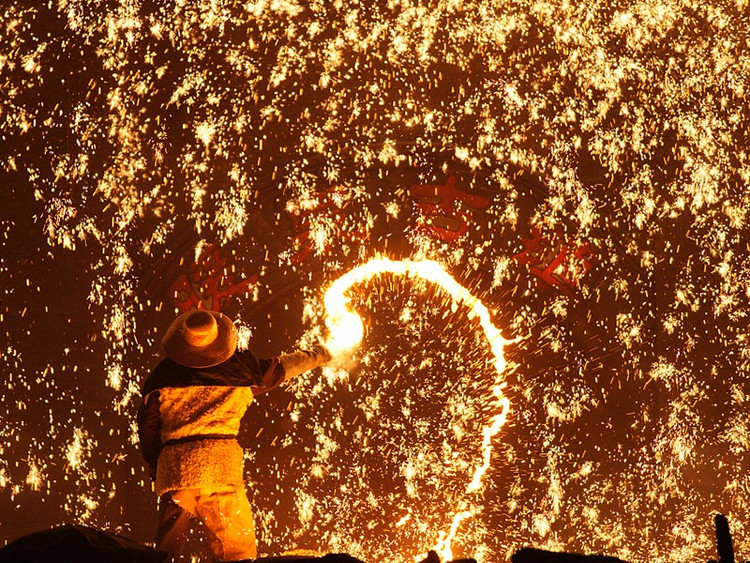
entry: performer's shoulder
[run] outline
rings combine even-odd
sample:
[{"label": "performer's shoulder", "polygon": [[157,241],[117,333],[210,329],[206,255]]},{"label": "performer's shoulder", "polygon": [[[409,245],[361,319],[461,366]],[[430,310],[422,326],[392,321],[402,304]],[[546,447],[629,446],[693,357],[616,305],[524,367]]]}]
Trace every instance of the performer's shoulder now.
[{"label": "performer's shoulder", "polygon": [[188,368],[179,364],[170,358],[166,357],[160,361],[153,370],[149,378],[153,378],[164,377],[169,374],[178,373]]},{"label": "performer's shoulder", "polygon": [[169,358],[162,359],[153,370],[144,383],[142,391],[143,397],[153,391],[167,387],[180,388],[195,386],[245,386],[254,384],[256,379],[262,374],[260,362],[253,353],[248,350],[235,352],[229,359],[218,365],[205,368],[192,368],[181,365]]},{"label": "performer's shoulder", "polygon": [[182,387],[190,384],[192,369],[179,364],[173,360],[167,357],[160,361],[147,378],[142,389],[142,393],[144,396],[155,390],[166,387]]},{"label": "performer's shoulder", "polygon": [[240,364],[245,365],[251,365],[256,366],[258,363],[258,359],[254,353],[248,349],[238,350],[227,360],[226,365],[236,365]]}]

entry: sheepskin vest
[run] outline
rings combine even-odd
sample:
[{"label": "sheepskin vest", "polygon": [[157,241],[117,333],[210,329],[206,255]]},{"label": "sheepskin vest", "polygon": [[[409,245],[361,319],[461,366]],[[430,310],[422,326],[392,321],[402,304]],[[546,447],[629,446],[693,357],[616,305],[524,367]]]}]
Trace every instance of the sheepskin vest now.
[{"label": "sheepskin vest", "polygon": [[238,485],[243,484],[243,450],[236,441],[242,417],[254,397],[251,387],[229,387],[207,386],[205,387],[167,388],[160,389],[160,408],[162,425],[160,435],[163,446],[158,459],[155,486],[158,495],[172,490],[186,488],[200,488],[219,484]]},{"label": "sheepskin vest", "polygon": [[138,428],[142,451],[155,482],[155,489],[158,496],[176,489],[213,487],[219,485],[239,485],[243,483],[243,450],[236,441],[242,417],[255,396],[269,391],[288,379],[325,363],[331,357],[325,348],[317,347],[312,350],[306,350],[269,359],[258,359],[250,351],[238,351],[224,363],[208,368],[192,368],[181,365],[168,358],[159,363],[144,385],[143,400],[138,413]]}]

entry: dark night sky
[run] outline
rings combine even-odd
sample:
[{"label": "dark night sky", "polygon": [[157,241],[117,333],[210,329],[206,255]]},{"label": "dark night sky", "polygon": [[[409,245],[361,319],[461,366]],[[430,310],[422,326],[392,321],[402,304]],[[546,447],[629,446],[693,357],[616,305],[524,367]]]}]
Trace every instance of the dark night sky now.
[{"label": "dark night sky", "polygon": [[520,340],[506,349],[509,421],[493,439],[492,463],[480,494],[465,491],[481,452],[481,430],[492,417],[492,357],[476,321],[433,285],[384,274],[352,289],[352,303],[370,326],[363,345],[346,370],[319,370],[251,406],[240,439],[263,554],[301,547],[348,551],[367,560],[407,560],[433,546],[461,505],[473,512],[456,536],[454,553],[494,562],[522,546],[604,553],[633,561],[696,561],[714,557],[712,514],[728,513],[740,557],[747,557],[750,340],[748,103],[750,43],[747,1],[648,0],[568,4],[564,1],[331,3],[62,0],[40,7],[0,7],[0,157],[5,203],[0,209],[0,364],[5,384],[0,397],[0,544],[55,524],[79,522],[149,542],[156,521],[155,500],[135,442],[134,418],[142,381],[160,356],[159,339],[176,312],[195,306],[218,308],[235,319],[245,344],[268,356],[314,340],[322,324],[324,290],[337,277],[381,253],[395,259],[433,258],[486,304],[505,337]]}]

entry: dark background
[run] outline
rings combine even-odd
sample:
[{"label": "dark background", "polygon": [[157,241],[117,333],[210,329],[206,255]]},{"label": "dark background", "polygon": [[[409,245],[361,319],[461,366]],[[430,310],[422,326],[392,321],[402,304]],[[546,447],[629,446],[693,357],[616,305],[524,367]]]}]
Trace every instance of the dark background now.
[{"label": "dark background", "polygon": [[[605,553],[631,560],[704,560],[713,555],[712,514],[728,513],[740,556],[747,551],[749,341],[747,94],[750,41],[743,3],[613,2],[398,3],[61,2],[39,7],[3,6],[0,47],[0,191],[0,350],[4,390],[0,395],[0,538],[3,542],[56,524],[80,522],[149,542],[155,522],[155,500],[137,449],[134,421],[141,383],[159,357],[159,338],[176,312],[199,304],[231,314],[258,355],[273,355],[314,337],[327,284],[374,255],[434,258],[488,305],[505,337],[521,339],[507,350],[510,419],[493,443],[493,463],[482,495],[464,494],[492,406],[487,394],[495,375],[479,329],[436,288],[385,276],[354,290],[353,301],[371,328],[348,373],[317,373],[252,405],[239,440],[247,450],[246,475],[264,554],[302,546],[404,560],[431,547],[463,501],[477,512],[457,534],[456,553],[497,561],[523,546]],[[410,490],[403,469],[420,468]]]}]

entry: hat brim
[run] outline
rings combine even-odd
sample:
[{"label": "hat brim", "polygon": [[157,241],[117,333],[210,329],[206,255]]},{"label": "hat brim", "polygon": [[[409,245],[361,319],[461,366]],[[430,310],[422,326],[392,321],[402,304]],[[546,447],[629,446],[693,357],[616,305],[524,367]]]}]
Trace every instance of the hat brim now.
[{"label": "hat brim", "polygon": [[177,317],[169,327],[162,341],[162,347],[169,358],[182,365],[193,368],[203,368],[215,366],[229,359],[235,351],[237,346],[237,336],[233,322],[226,316],[218,312],[208,311],[217,321],[218,334],[214,341],[206,347],[196,347],[188,343],[183,337],[183,328],[185,320],[195,311],[190,311]]}]

